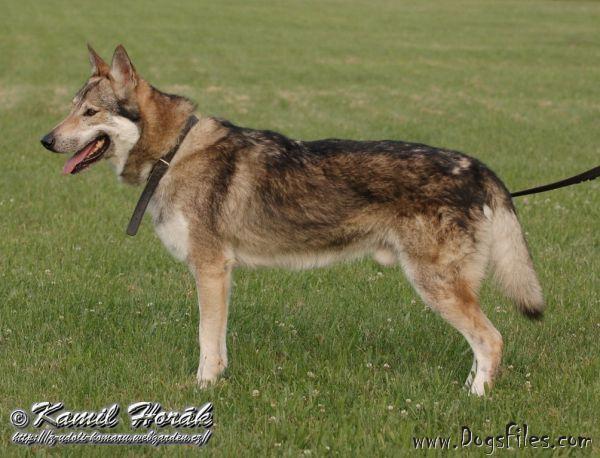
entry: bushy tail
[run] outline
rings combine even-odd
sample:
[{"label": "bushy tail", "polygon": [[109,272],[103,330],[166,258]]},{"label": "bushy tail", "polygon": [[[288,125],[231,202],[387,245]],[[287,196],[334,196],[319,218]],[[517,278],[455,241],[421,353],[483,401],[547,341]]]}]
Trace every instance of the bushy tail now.
[{"label": "bushy tail", "polygon": [[545,305],[541,289],[521,227],[513,208],[504,202],[497,205],[492,215],[492,227],[491,260],[496,279],[507,296],[514,301],[521,312],[532,320],[542,318]]}]

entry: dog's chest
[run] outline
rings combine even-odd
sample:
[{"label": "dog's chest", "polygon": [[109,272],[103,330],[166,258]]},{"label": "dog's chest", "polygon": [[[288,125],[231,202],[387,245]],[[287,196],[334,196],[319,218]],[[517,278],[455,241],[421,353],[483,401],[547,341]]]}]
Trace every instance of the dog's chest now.
[{"label": "dog's chest", "polygon": [[152,215],[156,234],[171,254],[180,261],[186,260],[189,252],[189,223],[181,210],[165,208],[160,202],[152,200],[149,206],[149,210]]}]

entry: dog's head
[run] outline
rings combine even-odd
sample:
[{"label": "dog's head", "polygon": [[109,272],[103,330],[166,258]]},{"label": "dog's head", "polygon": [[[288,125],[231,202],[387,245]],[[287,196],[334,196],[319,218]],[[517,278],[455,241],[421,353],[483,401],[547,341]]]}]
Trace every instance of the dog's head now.
[{"label": "dog's head", "polygon": [[63,174],[75,174],[104,158],[110,159],[119,175],[125,166],[130,152],[140,137],[140,111],[136,93],[139,77],[123,46],[117,46],[110,66],[88,45],[92,75],[73,100],[70,114],[55,128],[41,139],[42,145],[49,150],[58,153],[72,153],[72,157],[64,164]]}]

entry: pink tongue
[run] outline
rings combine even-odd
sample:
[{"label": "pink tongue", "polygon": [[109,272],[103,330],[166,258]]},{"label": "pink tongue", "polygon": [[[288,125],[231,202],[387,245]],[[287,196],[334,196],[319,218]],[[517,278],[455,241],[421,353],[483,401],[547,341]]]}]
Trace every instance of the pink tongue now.
[{"label": "pink tongue", "polygon": [[95,146],[96,142],[92,142],[90,145],[85,148],[80,152],[76,154],[67,161],[64,166],[62,172],[64,174],[70,174],[79,163],[83,161]]}]

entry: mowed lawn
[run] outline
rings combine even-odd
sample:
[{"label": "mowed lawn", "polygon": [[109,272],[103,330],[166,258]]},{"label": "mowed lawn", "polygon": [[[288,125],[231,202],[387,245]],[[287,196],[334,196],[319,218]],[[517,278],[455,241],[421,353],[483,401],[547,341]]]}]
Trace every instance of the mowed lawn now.
[{"label": "mowed lawn", "polygon": [[[400,139],[457,149],[482,159],[514,190],[559,179],[598,165],[600,152],[600,3],[571,1],[453,2],[415,1],[197,2],[69,2],[25,0],[3,4],[0,45],[0,456],[26,452],[11,442],[10,412],[38,401],[62,401],[71,410],[95,410],[116,402],[123,407],[140,400],[156,401],[172,410],[213,401],[216,421],[212,439],[202,453],[209,456],[321,455],[396,456],[412,451],[412,436],[449,436],[458,445],[463,424],[482,437],[502,434],[507,422],[527,423],[532,434],[591,436],[593,446],[559,453],[600,454],[600,293],[600,181],[515,200],[549,306],[543,322],[527,322],[487,281],[481,294],[484,310],[506,339],[502,370],[492,395],[483,400],[470,397],[461,388],[472,361],[467,341],[422,304],[399,269],[384,269],[370,260],[306,272],[236,269],[228,338],[230,365],[225,378],[206,392],[196,388],[198,314],[194,284],[185,266],[172,259],[154,234],[148,217],[135,238],[125,236],[125,227],[141,190],[120,185],[104,163],[81,175],[64,177],[60,173],[65,158],[43,151],[38,140],[67,114],[72,97],[90,73],[85,44],[89,41],[108,60],[116,44],[124,43],[140,73],[159,88],[196,99],[200,113],[224,117],[239,125],[277,130],[295,138]],[[36,452],[94,456],[157,452],[152,447],[66,447],[32,449]],[[195,447],[173,446],[158,449],[159,454],[196,455]],[[477,457],[489,448],[458,450]]]}]

